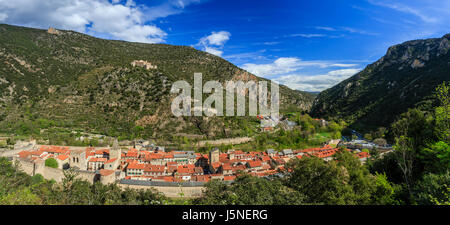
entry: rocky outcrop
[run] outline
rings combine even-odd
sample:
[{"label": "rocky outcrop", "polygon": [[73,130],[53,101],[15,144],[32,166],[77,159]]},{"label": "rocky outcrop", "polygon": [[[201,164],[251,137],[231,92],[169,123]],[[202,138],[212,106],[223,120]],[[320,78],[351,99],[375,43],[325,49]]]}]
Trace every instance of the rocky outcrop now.
[{"label": "rocky outcrop", "polygon": [[450,47],[449,43],[450,33],[440,38],[409,41],[389,48],[384,56],[374,63],[366,67],[363,71],[320,93],[314,102],[311,110],[312,116],[329,118],[331,117],[342,118],[353,124],[361,124],[377,126],[386,126],[395,120],[396,116],[404,112],[409,108],[414,107],[418,104],[422,104],[429,99],[437,85],[450,80]]}]

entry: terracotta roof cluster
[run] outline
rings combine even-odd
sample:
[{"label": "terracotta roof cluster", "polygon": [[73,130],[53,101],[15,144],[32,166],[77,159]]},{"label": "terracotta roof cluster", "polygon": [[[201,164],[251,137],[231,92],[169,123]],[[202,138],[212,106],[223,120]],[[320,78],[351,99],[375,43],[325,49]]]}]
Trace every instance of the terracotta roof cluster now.
[{"label": "terracotta roof cluster", "polygon": [[262,161],[256,160],[258,161],[248,161],[248,164],[250,168],[261,167],[262,167]]},{"label": "terracotta roof cluster", "polygon": [[361,158],[366,158],[370,156],[370,154],[366,152],[360,152],[356,154],[358,158],[363,159]]},{"label": "terracotta roof cluster", "polygon": [[140,170],[144,170],[145,166],[145,164],[141,164],[137,162],[133,162],[129,164],[128,163],[127,169],[133,169]]}]

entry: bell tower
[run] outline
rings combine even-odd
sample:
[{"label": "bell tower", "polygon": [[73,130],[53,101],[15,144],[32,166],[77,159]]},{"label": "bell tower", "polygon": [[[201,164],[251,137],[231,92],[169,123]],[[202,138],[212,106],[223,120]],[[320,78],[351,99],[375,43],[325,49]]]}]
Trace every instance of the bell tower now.
[{"label": "bell tower", "polygon": [[210,151],[209,156],[210,163],[220,162],[219,161],[220,152],[218,148],[213,149],[215,150]]},{"label": "bell tower", "polygon": [[117,158],[120,162],[121,156],[121,149],[118,143],[118,141],[116,138],[113,143],[112,147],[110,151],[110,159],[115,158]]}]

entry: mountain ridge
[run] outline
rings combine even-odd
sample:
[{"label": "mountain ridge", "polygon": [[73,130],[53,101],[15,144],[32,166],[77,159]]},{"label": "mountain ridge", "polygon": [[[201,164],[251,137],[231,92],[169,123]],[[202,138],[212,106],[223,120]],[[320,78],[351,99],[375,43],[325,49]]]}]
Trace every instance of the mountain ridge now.
[{"label": "mountain ridge", "polygon": [[[169,93],[171,84],[178,80],[185,80],[192,84],[194,73],[199,72],[203,74],[203,80],[217,80],[222,83],[228,80],[266,80],[250,73],[217,56],[186,46],[178,46],[163,44],[146,44],[142,43],[100,39],[73,31],[59,30],[45,30],[0,24],[0,71],[0,103],[2,107],[0,111],[0,131],[6,133],[12,132],[24,126],[32,130],[38,130],[33,121],[45,119],[65,127],[82,128],[116,136],[136,131],[136,135],[143,132],[145,136],[157,137],[161,134],[166,135],[190,132],[197,134],[204,134],[209,137],[226,137],[243,135],[240,131],[243,118],[174,118],[170,112],[170,101],[174,96]],[[307,93],[290,89],[280,84],[281,109],[292,108],[306,111],[311,107],[314,96]],[[130,65],[134,60],[143,60],[156,66],[149,69]],[[228,130],[222,126],[228,122],[232,124]]]},{"label": "mountain ridge", "polygon": [[435,87],[444,81],[450,81],[450,42],[449,44],[450,34],[447,34],[440,38],[413,40],[389,47],[385,55],[375,62],[369,65],[362,71],[332,87],[320,93],[314,101],[311,111],[312,116],[331,118],[341,118],[356,126],[387,126],[394,121],[396,117],[410,108],[418,106],[427,107],[427,105],[433,104],[431,100]]}]

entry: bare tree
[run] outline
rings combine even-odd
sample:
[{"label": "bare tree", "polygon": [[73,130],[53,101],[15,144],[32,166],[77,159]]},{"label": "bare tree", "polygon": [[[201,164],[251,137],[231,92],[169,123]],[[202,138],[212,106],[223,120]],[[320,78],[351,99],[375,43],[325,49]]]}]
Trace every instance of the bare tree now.
[{"label": "bare tree", "polygon": [[401,120],[397,125],[395,130],[394,130],[396,138],[395,152],[397,156],[397,163],[400,168],[409,192],[412,197],[413,174],[414,156],[414,144],[413,139],[407,136],[409,128],[409,123],[405,120]]}]

